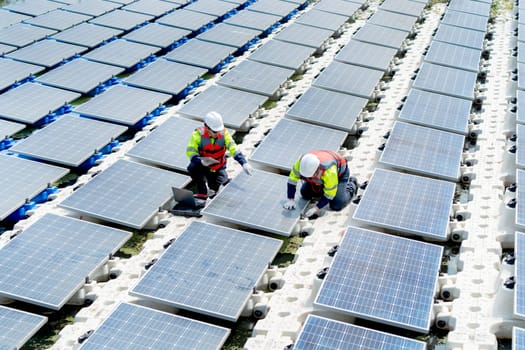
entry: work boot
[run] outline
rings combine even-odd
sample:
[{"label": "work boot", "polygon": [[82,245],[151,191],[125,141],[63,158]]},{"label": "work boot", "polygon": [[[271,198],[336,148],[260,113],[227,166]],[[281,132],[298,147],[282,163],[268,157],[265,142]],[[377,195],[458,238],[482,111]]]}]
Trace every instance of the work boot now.
[{"label": "work boot", "polygon": [[209,189],[208,192],[208,198],[213,199],[217,194],[219,192],[212,189]]},{"label": "work boot", "polygon": [[347,189],[350,193],[351,194],[350,198],[352,198],[356,195],[358,187],[358,183],[356,178],[352,176],[351,176],[348,181],[347,184]]}]

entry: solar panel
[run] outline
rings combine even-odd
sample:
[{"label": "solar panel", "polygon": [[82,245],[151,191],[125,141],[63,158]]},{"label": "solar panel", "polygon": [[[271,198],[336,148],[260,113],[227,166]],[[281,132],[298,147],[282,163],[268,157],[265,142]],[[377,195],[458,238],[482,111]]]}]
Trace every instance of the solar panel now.
[{"label": "solar panel", "polygon": [[[525,289],[523,284],[525,273],[525,259],[522,258],[525,256],[525,234],[521,232],[515,232],[515,245],[516,267],[515,265],[516,283],[514,297],[514,315],[521,319],[525,318]],[[518,179],[518,194],[523,194],[523,171],[518,169],[518,175],[522,179]],[[521,216],[523,209],[519,208],[520,213],[517,214]],[[514,348],[516,349],[522,349],[521,348]]]},{"label": "solar panel", "polygon": [[351,64],[384,71],[388,70],[389,66],[397,52],[397,49],[372,44],[355,40],[351,40],[341,49],[335,57],[335,60],[345,63]]},{"label": "solar panel", "polygon": [[366,21],[369,23],[381,26],[402,30],[408,32],[412,32],[417,19],[416,17],[409,15],[382,10],[381,11],[381,7]]},{"label": "solar panel", "polygon": [[144,24],[150,20],[154,18],[153,16],[137,13],[116,9],[114,10],[104,14],[89,21],[91,23],[108,27],[112,28],[119,29],[126,31],[130,31],[140,25]]},{"label": "solar panel", "polygon": [[525,90],[525,64],[520,62],[517,63],[518,71],[518,89]]},{"label": "solar panel", "polygon": [[0,44],[0,56],[3,55],[4,55],[17,49],[16,47],[4,44]]},{"label": "solar panel", "polygon": [[258,282],[278,252],[282,241],[229,228],[194,221],[185,230],[169,247],[133,288],[130,294],[179,308],[235,322],[239,317]]},{"label": "solar panel", "polygon": [[177,10],[160,18],[155,21],[158,23],[171,26],[189,30],[192,31],[196,31],[208,24],[214,21],[218,16],[201,13],[187,10],[183,8],[184,9]]},{"label": "solar panel", "polygon": [[87,59],[101,63],[108,64],[128,69],[135,67],[138,64],[153,56],[160,48],[133,42],[122,39],[116,39],[87,53],[83,57]]},{"label": "solar panel", "polygon": [[353,216],[355,220],[376,226],[417,235],[427,238],[443,241],[447,240],[448,232],[449,216],[455,191],[455,183],[396,172],[377,168],[374,173]]},{"label": "solar panel", "polygon": [[259,0],[248,7],[249,11],[261,12],[264,13],[277,15],[281,17],[281,18],[286,16],[290,14],[300,6],[291,2],[279,0]]},{"label": "solar panel", "polygon": [[129,232],[55,214],[46,214],[9,242],[0,251],[0,264],[3,272],[0,276],[0,296],[26,302],[55,310],[59,310],[82,286],[89,275],[106,263],[110,255],[116,252],[131,236]]},{"label": "solar panel", "polygon": [[[443,249],[440,246],[350,226],[345,233],[336,254],[322,283],[314,304],[338,312],[419,332],[427,333],[431,325],[433,304]],[[378,283],[369,283],[365,281],[378,281]]]},{"label": "solar panel", "polygon": [[468,132],[468,124],[472,102],[468,100],[415,89],[411,89],[400,113],[398,119],[404,121],[454,132],[466,135]]},{"label": "solar panel", "polygon": [[0,95],[0,117],[28,124],[35,124],[47,115],[59,109],[82,95],[77,93],[54,88],[35,83],[25,83]]},{"label": "solar panel", "polygon": [[48,13],[26,20],[23,22],[42,27],[52,29],[59,31],[61,31],[86,21],[92,18],[91,16],[84,15],[70,12],[59,9],[48,12]]},{"label": "solar panel", "polygon": [[[516,170],[517,184],[518,188],[516,198],[516,215],[515,222],[517,226],[521,227],[525,227],[525,203],[523,199],[525,196],[525,170],[518,169]],[[522,313],[525,314],[525,311]]]},{"label": "solar panel", "polygon": [[401,122],[395,122],[384,149],[381,155],[380,162],[395,168],[403,169],[426,175],[435,176],[447,180],[458,181],[460,174],[460,167],[462,156],[465,137],[462,135]]},{"label": "solar panel", "polygon": [[292,167],[294,163],[301,155],[310,150],[319,149],[324,149],[336,151],[341,147],[347,136],[346,132],[286,119],[281,119],[271,130],[253,152],[250,158],[253,161],[276,168],[289,171]]},{"label": "solar panel", "polygon": [[191,33],[189,30],[162,25],[155,23],[151,23],[123,36],[123,39],[139,43],[155,46],[162,48],[167,48],[184,38]]},{"label": "solar panel", "polygon": [[482,32],[487,31],[488,17],[456,11],[448,9],[440,23],[463,28],[481,31]]},{"label": "solar panel", "polygon": [[119,160],[107,169],[96,176],[62,201],[59,206],[79,212],[89,216],[138,229],[142,229],[158,211],[163,206],[172,198],[171,187],[183,187],[190,181],[187,176],[125,160]]},{"label": "solar panel", "polygon": [[0,119],[0,136],[2,139],[6,137],[9,137],[17,133],[25,128],[25,125],[23,124],[13,122]]},{"label": "solar panel", "polygon": [[274,95],[286,80],[290,78],[294,74],[294,70],[283,68],[248,60],[244,60],[228,72],[218,80],[217,84],[255,93],[270,97]]},{"label": "solar panel", "polygon": [[106,82],[118,74],[122,73],[123,69],[119,67],[94,62],[79,58],[81,59],[75,59],[44,74],[38,77],[37,81],[47,85],[53,86],[85,94],[89,93],[94,89]]},{"label": "solar panel", "polygon": [[67,169],[19,158],[12,156],[0,155],[0,198],[3,198],[0,202],[0,220],[4,219],[25,203],[26,199],[31,199],[46,189],[49,184],[55,182],[67,173]]},{"label": "solar panel", "polygon": [[112,312],[87,340],[82,343],[80,349],[85,350],[106,348],[136,350],[144,349],[146,345],[156,349],[162,349],[175,348],[193,350],[220,350],[231,330],[225,328],[144,307],[137,305],[122,303]]},{"label": "solar panel", "polygon": [[26,1],[19,2],[7,3],[2,5],[3,8],[11,11],[27,15],[33,16],[37,16],[61,7],[64,5],[56,2],[44,0],[33,0],[30,2],[24,2]]},{"label": "solar panel", "polygon": [[32,18],[32,17],[25,15],[6,10],[2,8],[0,8],[0,28],[10,27],[9,26],[23,21],[24,20]]},{"label": "solar panel", "polygon": [[128,156],[165,167],[182,171],[186,171],[189,161],[186,155],[186,149],[191,133],[198,127],[202,126],[201,122],[196,121],[184,118],[171,117],[160,125],[147,136],[141,140],[132,148],[127,153]]},{"label": "solar panel", "polygon": [[173,95],[177,95],[183,92],[189,85],[193,83],[206,73],[206,69],[170,61],[163,59],[159,59],[139,71],[134,73],[124,80],[126,84],[155,91],[161,92]]},{"label": "solar panel", "polygon": [[[474,91],[477,79],[477,74],[478,73],[424,62],[421,66],[412,87],[427,91],[440,93],[455,97],[458,97],[471,100],[474,100]],[[436,77],[440,77],[440,79],[436,79]]]},{"label": "solar panel", "polygon": [[237,26],[256,30],[265,31],[270,28],[275,24],[282,19],[282,17],[270,14],[259,12],[250,11],[248,7],[249,10],[241,11],[235,15],[228,18],[224,20],[224,23]]},{"label": "solar panel", "polygon": [[231,2],[212,0],[198,0],[200,1],[193,2],[186,6],[185,9],[188,10],[203,13],[220,17],[224,15],[237,8],[239,5],[235,3]]},{"label": "solar panel", "polygon": [[348,132],[353,129],[355,121],[369,100],[363,98],[342,93],[317,88],[312,86],[302,95],[299,98],[286,113],[286,117],[324,126],[340,129]]},{"label": "solar panel", "polygon": [[15,144],[9,151],[21,154],[26,156],[67,166],[77,167],[90,158],[96,151],[101,149],[127,130],[126,127],[76,116],[72,114],[67,114],[62,116],[56,121],[52,123],[35,133]]},{"label": "solar panel", "polygon": [[426,2],[419,2],[408,0],[386,0],[380,5],[380,9],[396,13],[404,14],[416,17],[420,17],[426,5]]},{"label": "solar panel", "polygon": [[89,23],[82,23],[74,27],[65,30],[52,36],[53,39],[64,42],[89,47],[87,48],[92,48],[121,34],[124,31],[116,29],[100,26]]},{"label": "solar panel", "polygon": [[330,30],[333,32],[337,31],[350,17],[327,12],[314,9],[311,9],[303,14],[295,20],[294,24],[295,23],[303,24],[309,26]]},{"label": "solar panel", "polygon": [[389,47],[398,50],[406,39],[408,33],[405,31],[367,23],[357,31],[351,39],[378,45]]},{"label": "solar panel", "polygon": [[17,23],[5,28],[0,29],[0,43],[6,44],[18,47],[22,47],[56,33],[56,31],[50,29],[38,27],[23,23]]},{"label": "solar panel", "polygon": [[253,52],[248,58],[251,60],[273,65],[285,68],[297,70],[301,68],[313,54],[316,49],[309,47],[277,40],[270,40]]},{"label": "solar panel", "polygon": [[45,69],[44,67],[15,61],[10,59],[2,58],[0,56],[0,90],[3,90],[18,82],[22,81],[30,77],[34,74],[38,73]]},{"label": "solar panel", "polygon": [[513,328],[512,339],[512,349],[521,349],[525,348],[525,329],[514,326]]},{"label": "solar panel", "polygon": [[525,92],[521,90],[516,90],[517,104],[517,110],[516,121],[519,123],[525,123]]},{"label": "solar panel", "polygon": [[476,49],[469,48],[461,46],[438,41],[433,41],[424,59],[427,62],[438,64],[454,68],[458,68],[475,72],[477,73],[479,70],[481,51]]},{"label": "solar panel", "polygon": [[322,0],[312,7],[314,9],[340,15],[347,17],[352,17],[355,13],[361,6],[361,5],[357,3],[353,3],[345,0]]},{"label": "solar panel", "polygon": [[5,347],[5,349],[20,349],[47,321],[47,317],[23,311],[18,310],[0,305],[0,348]]},{"label": "solar panel", "polygon": [[176,48],[164,56],[165,59],[200,67],[210,70],[214,68],[224,61],[234,53],[236,49],[230,46],[223,45],[204,41],[198,39],[194,39]]},{"label": "solar panel", "polygon": [[284,236],[290,236],[302,213],[308,203],[298,195],[295,210],[287,210],[282,207],[286,199],[286,190],[287,176],[280,175],[260,170],[256,170],[250,177],[243,172],[239,174],[201,211],[206,217],[233,223]]},{"label": "solar panel", "polygon": [[305,350],[309,349],[324,350],[350,348],[358,350],[422,350],[426,349],[426,344],[422,342],[378,331],[362,327],[309,314],[304,324],[294,345],[294,350]]},{"label": "solar panel", "polygon": [[114,85],[102,94],[98,95],[86,102],[76,107],[74,111],[84,116],[125,125],[133,126],[140,122],[143,118],[149,115],[153,112],[160,106],[167,102],[172,96],[157,92],[134,88],[129,86],[121,85]]},{"label": "solar panel", "polygon": [[304,25],[297,23],[293,23],[274,35],[273,39],[311,47],[318,49],[330,38],[334,31],[331,30],[314,27],[308,25]]},{"label": "solar panel", "polygon": [[178,110],[179,114],[192,118],[203,120],[205,115],[212,110],[219,112],[222,115],[224,124],[235,129],[242,129],[245,123],[250,116],[258,110],[267,99],[265,96],[248,92],[215,85],[213,85],[194,97],[190,100]]},{"label": "solar panel", "polygon": [[382,71],[352,65],[336,61],[334,61],[328,65],[314,81],[312,85],[317,87],[339,92],[345,93],[365,98],[370,99],[374,92],[375,88],[385,73]]},{"label": "solar panel", "polygon": [[175,9],[180,5],[164,1],[158,0],[138,0],[127,5],[121,8],[123,10],[140,13],[157,17],[158,17]]},{"label": "solar panel", "polygon": [[205,31],[197,36],[196,38],[202,40],[235,47],[236,48],[240,48],[254,40],[261,34],[261,30],[250,29],[224,23],[219,23],[219,24]]},{"label": "solar panel", "polygon": [[473,14],[486,17],[489,17],[491,4],[490,3],[486,3],[479,1],[475,1],[453,0],[448,5],[448,9],[466,13]]},{"label": "solar panel", "polygon": [[105,13],[109,12],[114,9],[121,7],[122,5],[117,3],[108,1],[100,0],[92,0],[88,1],[82,1],[76,2],[70,5],[63,8],[64,10],[77,13],[89,15],[96,17],[103,15]]},{"label": "solar panel", "polygon": [[445,42],[466,47],[480,50],[484,48],[485,33],[480,31],[467,29],[454,26],[450,26],[445,24],[441,24],[438,29],[434,36],[433,40]]},{"label": "solar panel", "polygon": [[7,54],[6,57],[27,63],[40,65],[48,68],[54,66],[79,54],[86,50],[85,47],[56,41],[51,39],[47,40],[42,40]]}]

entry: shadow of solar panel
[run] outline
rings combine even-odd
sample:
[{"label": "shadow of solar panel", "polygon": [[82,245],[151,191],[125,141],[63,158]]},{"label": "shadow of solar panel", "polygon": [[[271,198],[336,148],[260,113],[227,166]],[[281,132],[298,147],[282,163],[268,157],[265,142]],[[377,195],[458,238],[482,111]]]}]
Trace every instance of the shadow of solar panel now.
[{"label": "shadow of solar panel", "polygon": [[512,339],[512,349],[521,349],[525,348],[525,329],[514,326],[513,328]]},{"label": "shadow of solar panel", "polygon": [[306,200],[297,198],[297,208],[293,210],[284,210],[283,205],[286,200],[286,189],[287,177],[257,169],[252,177],[240,172],[201,212],[209,218],[235,223],[243,226],[261,230],[285,236],[290,236],[302,213],[307,204]]},{"label": "shadow of solar panel", "polygon": [[468,123],[472,102],[464,99],[415,89],[411,89],[399,115],[399,120],[405,121],[421,125],[428,126],[465,135],[468,133]]},{"label": "shadow of solar panel", "polygon": [[398,50],[391,48],[372,44],[355,40],[352,40],[342,48],[335,57],[335,60],[341,62],[365,67],[384,71],[388,70]]},{"label": "shadow of solar panel", "polygon": [[89,15],[96,17],[100,16],[104,14],[122,6],[122,4],[100,0],[92,0],[88,1],[82,1],[73,3],[68,6],[64,7],[64,10],[77,13]]},{"label": "shadow of solar panel", "polygon": [[124,231],[80,220],[53,214],[46,214],[9,242],[0,251],[0,263],[3,272],[0,276],[0,296],[26,302],[55,310],[59,310],[83,285],[87,277],[107,262],[110,255],[114,253],[131,237],[131,233]]},{"label": "shadow of solar panel", "polygon": [[352,17],[355,13],[361,6],[360,4],[347,1],[343,0],[322,0],[313,6],[313,10],[314,9],[331,13],[341,15],[347,17]]},{"label": "shadow of solar panel", "polygon": [[172,196],[171,187],[183,188],[189,181],[189,177],[161,169],[123,160],[119,160],[78,189],[59,204],[59,206],[99,219],[120,224],[134,228],[141,229],[153,219],[158,210],[169,202]]},{"label": "shadow of solar panel", "polygon": [[[427,334],[431,325],[434,297],[443,249],[439,246],[350,226],[345,233],[342,241],[318,292],[314,305],[336,312],[395,326]],[[381,281],[381,283],[367,283],[367,281]]]},{"label": "shadow of solar panel", "polygon": [[154,130],[154,131],[127,152],[127,155],[144,161],[170,168],[186,172],[189,161],[185,154],[187,145],[191,134],[196,128],[202,126],[201,122],[196,121],[183,118],[171,117]]},{"label": "shadow of solar panel", "polygon": [[233,58],[232,54],[237,50],[233,47],[204,41],[198,39],[194,39],[176,48],[164,56],[165,59],[200,67],[210,70],[218,66],[222,62],[229,58]]},{"label": "shadow of solar panel", "polygon": [[273,39],[297,44],[312,47],[316,49],[320,49],[326,41],[330,38],[334,31],[327,29],[319,28],[307,25],[303,25],[298,23],[293,23],[274,35]]},{"label": "shadow of solar panel", "polygon": [[162,48],[168,48],[182,40],[186,40],[186,38],[191,32],[189,30],[162,25],[155,23],[151,23],[146,25],[123,36],[123,39],[135,42],[154,46]]},{"label": "shadow of solar panel", "polygon": [[20,158],[14,156],[0,155],[0,198],[3,198],[0,202],[0,220],[4,219],[25,203],[27,199],[31,199],[46,189],[50,183],[53,183],[69,172],[67,169],[62,168]]},{"label": "shadow of solar panel", "polygon": [[333,32],[337,31],[350,17],[327,12],[314,9],[311,9],[300,16],[296,19],[294,23],[330,30]]},{"label": "shadow of solar panel", "polygon": [[424,59],[427,62],[437,64],[454,68],[458,68],[478,73],[480,68],[481,50],[469,48],[461,46],[438,41],[433,41]]},{"label": "shadow of solar panel", "polygon": [[468,29],[477,30],[483,32],[487,31],[488,17],[456,11],[449,9],[448,8],[441,22],[443,24],[455,26]]},{"label": "shadow of solar panel", "polygon": [[404,350],[422,350],[426,349],[426,344],[422,342],[378,331],[317,316],[310,314],[307,318],[294,345],[294,349],[299,350],[313,349],[322,350],[338,349],[349,348],[358,350],[375,349]]},{"label": "shadow of solar panel", "polygon": [[[478,73],[424,62],[421,66],[412,87],[415,88],[470,100],[474,100],[474,91],[477,79],[477,74]],[[438,79],[435,77],[441,77]]]},{"label": "shadow of solar panel", "polygon": [[229,329],[213,325],[183,317],[132,304],[123,303],[118,306],[82,345],[79,349],[86,350],[107,347],[117,349],[139,350],[144,348],[145,344],[155,349],[171,349],[206,350],[220,349],[230,333]]},{"label": "shadow of solar panel", "polygon": [[105,27],[89,23],[81,23],[81,24],[65,30],[54,35],[51,38],[59,41],[92,48],[119,35],[123,32],[122,30]]},{"label": "shadow of solar panel", "polygon": [[193,32],[198,30],[208,24],[214,21],[218,16],[191,11],[189,11],[184,8],[183,9],[177,10],[162,17],[156,20],[156,23],[167,25],[180,28],[189,30]]},{"label": "shadow of solar panel", "polygon": [[420,2],[408,0],[385,0],[380,6],[379,8],[387,11],[409,15],[416,17],[420,17],[426,5],[426,2]]},{"label": "shadow of solar panel", "polygon": [[23,311],[21,311],[0,305],[0,348],[11,349],[20,349],[47,321],[47,317],[38,315]]},{"label": "shadow of solar panel", "polygon": [[241,27],[256,30],[265,31],[269,29],[282,19],[282,16],[275,15],[259,12],[250,11],[248,6],[248,9],[240,12],[235,15],[225,19],[224,23]]},{"label": "shadow of solar panel", "polygon": [[251,155],[250,160],[265,165],[282,170],[290,171],[295,161],[303,154],[311,150],[322,149],[337,151],[342,146],[347,136],[345,132],[292,120],[282,119],[271,130]]},{"label": "shadow of solar panel", "polygon": [[292,106],[286,113],[286,117],[323,126],[339,129],[347,132],[354,131],[355,122],[358,117],[369,100],[363,98],[333,91],[317,88],[312,85],[304,94],[300,96]]},{"label": "shadow of solar panel", "polygon": [[332,61],[329,66],[324,69],[321,73],[314,81],[312,85],[320,88],[349,94],[369,99],[372,98],[375,89],[384,74],[383,71],[352,65],[336,61]]},{"label": "shadow of solar panel", "polygon": [[241,27],[224,23],[220,23],[205,31],[195,38],[205,41],[231,46],[237,48],[241,48],[257,40],[262,31],[248,28]]},{"label": "shadow of solar panel", "polygon": [[221,86],[213,85],[194,97],[190,100],[178,110],[178,114],[196,119],[203,120],[205,116],[208,112],[213,110],[218,112],[222,115],[224,124],[235,129],[242,129],[246,128],[245,124],[249,118],[253,114],[258,110],[267,99],[266,96]]},{"label": "shadow of solar panel", "polygon": [[85,47],[61,42],[50,39],[46,39],[34,43],[25,47],[21,48],[6,55],[6,57],[27,63],[40,65],[49,68],[67,60],[87,50]]},{"label": "shadow of solar panel", "polygon": [[149,58],[159,51],[158,47],[133,42],[122,39],[118,39],[110,42],[83,55],[84,58],[94,61],[121,67],[128,69],[135,68],[140,63],[145,62],[145,60]]},{"label": "shadow of solar panel", "polygon": [[313,48],[301,45],[289,43],[277,40],[271,40],[255,50],[249,57],[250,60],[295,70],[304,70],[304,66],[316,50]]},{"label": "shadow of solar panel", "polygon": [[180,5],[173,3],[168,2],[159,0],[138,0],[127,5],[121,8],[123,10],[150,15],[156,17],[158,17],[171,11],[179,7]]},{"label": "shadow of solar panel", "polygon": [[460,175],[460,166],[462,158],[465,137],[457,134],[401,122],[395,122],[380,158],[380,162],[395,168],[407,170],[424,175],[435,176],[447,180],[458,182]]},{"label": "shadow of solar panel", "polygon": [[56,2],[44,0],[33,0],[30,2],[18,2],[3,4],[2,7],[8,10],[19,13],[32,16],[37,16],[59,8],[64,5]]},{"label": "shadow of solar panel", "polygon": [[149,15],[131,12],[118,9],[110,11],[89,21],[91,23],[99,25],[122,30],[127,31],[134,29],[134,28],[151,20],[155,18]]},{"label": "shadow of solar panel", "polygon": [[408,34],[406,31],[376,25],[368,23],[361,27],[358,31],[352,38],[352,40],[356,40],[382,46],[389,47],[394,49],[399,50],[406,38]]},{"label": "shadow of solar panel", "polygon": [[171,99],[171,95],[136,88],[124,85],[114,85],[103,93],[76,107],[74,111],[79,114],[98,119],[130,126],[137,125],[141,120],[149,115],[166,102]]},{"label": "shadow of solar panel", "polygon": [[358,206],[353,215],[353,219],[360,222],[401,232],[412,234],[439,241],[446,241],[449,233],[449,217],[455,190],[455,184],[451,182],[412,175],[381,169],[376,169]]},{"label": "shadow of solar panel", "polygon": [[411,15],[393,12],[382,10],[381,7],[366,21],[369,23],[377,25],[396,29],[405,31],[409,33],[413,31],[417,20],[417,17]]},{"label": "shadow of solar panel", "polygon": [[146,273],[129,294],[150,299],[179,308],[235,322],[239,317],[258,282],[279,250],[282,242],[279,240],[219,226],[193,221]]},{"label": "shadow of solar panel", "polygon": [[38,27],[27,24],[21,23],[17,23],[5,28],[0,29],[0,43],[1,43],[18,47],[22,47],[30,44],[51,35],[56,33],[57,31],[45,28]]}]

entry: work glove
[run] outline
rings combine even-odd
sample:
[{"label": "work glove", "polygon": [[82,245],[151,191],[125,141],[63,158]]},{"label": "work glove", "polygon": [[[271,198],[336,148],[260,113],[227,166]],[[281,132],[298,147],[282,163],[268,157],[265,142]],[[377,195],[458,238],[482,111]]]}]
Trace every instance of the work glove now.
[{"label": "work glove", "polygon": [[317,206],[313,206],[313,207],[306,211],[305,216],[307,218],[309,218],[316,214],[318,211],[319,210]]},{"label": "work glove", "polygon": [[213,158],[209,157],[200,157],[201,161],[201,163],[205,166],[210,167],[208,166],[214,165],[218,163],[219,163],[219,161]]},{"label": "work glove", "polygon": [[243,169],[247,175],[252,175],[254,171],[253,167],[248,163],[246,163],[242,166],[243,168]]},{"label": "work glove", "polygon": [[296,208],[294,199],[287,199],[287,200],[283,205],[284,208],[288,210],[292,210]]}]

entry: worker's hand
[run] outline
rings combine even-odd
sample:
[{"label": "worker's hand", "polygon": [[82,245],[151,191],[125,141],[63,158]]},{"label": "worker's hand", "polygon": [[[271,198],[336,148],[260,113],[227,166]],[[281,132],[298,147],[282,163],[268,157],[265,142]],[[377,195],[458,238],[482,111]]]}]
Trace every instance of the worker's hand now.
[{"label": "worker's hand", "polygon": [[292,210],[296,207],[294,199],[287,199],[287,200],[283,205],[284,208],[288,210]]},{"label": "worker's hand", "polygon": [[209,157],[200,157],[202,165],[207,166],[207,167],[219,163],[219,161],[213,158]]},{"label": "worker's hand", "polygon": [[243,165],[243,169],[247,175],[252,175],[254,171],[253,167],[248,163],[246,163]]},{"label": "worker's hand", "polygon": [[306,211],[305,216],[307,218],[309,218],[316,214],[318,211],[319,210],[317,206],[313,206],[313,207]]}]

